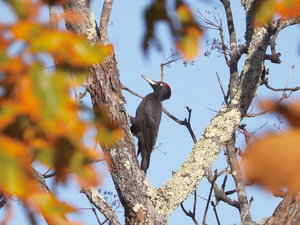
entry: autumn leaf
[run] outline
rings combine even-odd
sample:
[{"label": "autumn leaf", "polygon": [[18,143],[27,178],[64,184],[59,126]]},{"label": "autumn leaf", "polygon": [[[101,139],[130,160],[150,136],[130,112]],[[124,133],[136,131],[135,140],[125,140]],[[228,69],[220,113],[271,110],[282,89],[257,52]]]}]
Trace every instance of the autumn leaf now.
[{"label": "autumn leaf", "polygon": [[298,0],[285,0],[279,1],[277,0],[276,5],[276,10],[282,17],[289,18],[299,17],[300,15],[300,1]]},{"label": "autumn leaf", "polygon": [[270,21],[274,18],[275,8],[275,0],[259,0],[258,2],[257,0],[256,18],[255,16],[254,25],[257,26],[261,26],[266,23]]},{"label": "autumn leaf", "polygon": [[22,20],[29,19],[29,17],[36,17],[39,12],[41,5],[42,4],[36,1],[26,0],[5,0],[6,3],[10,5],[10,6],[16,14],[19,19]]},{"label": "autumn leaf", "polygon": [[161,47],[154,30],[156,24],[160,22],[166,22],[166,23],[175,39],[175,45],[177,49],[183,56],[189,59],[195,58],[198,54],[200,50],[200,43],[201,37],[203,33],[199,25],[194,18],[193,14],[187,5],[182,1],[178,1],[176,6],[177,18],[175,19],[169,16],[165,0],[155,0],[146,10],[145,15],[145,19],[147,27],[144,39],[143,50],[147,51],[152,40],[160,51]]},{"label": "autumn leaf", "polygon": [[[144,16],[145,14],[145,20],[147,28],[145,32],[143,43],[143,47],[144,51],[147,51],[149,47],[150,41],[154,41],[156,45],[159,50],[161,49],[160,43],[157,38],[154,31],[155,25],[156,24],[163,21],[167,22],[167,24],[171,25],[171,18],[168,16],[165,5],[165,0],[155,0],[146,10]],[[172,25],[171,28],[172,30]]]},{"label": "autumn leaf", "polygon": [[273,20],[275,15],[281,16],[283,18],[296,18],[300,16],[300,1],[298,0],[258,0],[257,3],[256,10],[256,14],[254,22],[255,27],[256,26],[261,26],[267,23],[272,20]]},{"label": "autumn leaf", "polygon": [[99,184],[101,182],[100,178],[97,174],[91,163],[91,162],[97,158],[101,158],[99,153],[98,155],[96,151],[84,151],[86,152],[81,151],[77,151],[72,158],[71,162],[70,163],[70,167],[71,171],[75,172],[77,181],[82,188],[86,188],[91,186],[95,186]]},{"label": "autumn leaf", "polygon": [[26,150],[26,146],[22,143],[13,139],[7,137],[3,135],[0,135],[0,177],[1,191],[8,195],[12,195],[14,194],[23,199],[27,198],[30,193],[36,188],[34,184],[33,180],[31,176],[31,167],[30,156]]},{"label": "autumn leaf", "polygon": [[270,100],[265,100],[260,103],[261,107],[266,110],[270,110],[281,113],[291,124],[291,129],[283,134],[281,133],[268,133],[257,140],[249,146],[249,151],[245,153],[244,160],[245,176],[248,184],[252,184],[256,182],[275,193],[279,193],[283,189],[287,188],[289,194],[296,194],[300,188],[300,179],[299,175],[300,167],[300,122],[300,102],[298,101],[284,105],[278,104],[274,101]]},{"label": "autumn leaf", "polygon": [[181,27],[182,33],[181,37],[177,37],[176,46],[179,51],[180,52],[189,60],[193,59],[194,58],[199,54],[200,50],[200,41],[203,33],[200,27],[194,20],[192,12],[190,10],[187,5],[186,5],[181,2],[182,3],[179,3],[177,7],[177,11],[178,17],[181,23]]},{"label": "autumn leaf", "polygon": [[[75,223],[70,223],[65,216],[65,214],[70,213],[75,211],[76,210],[72,207],[64,203],[58,202],[53,194],[49,193],[48,193],[37,192],[32,195],[31,194],[31,198],[34,202],[43,215],[48,224],[67,225],[71,225],[71,224],[75,225]],[[32,203],[32,201],[30,201],[26,204],[28,204]]]},{"label": "autumn leaf", "polygon": [[245,175],[248,182],[251,183],[257,182],[273,192],[278,192],[278,190],[288,188],[290,194],[296,194],[300,188],[300,179],[299,175],[300,167],[300,143],[299,139],[300,135],[300,129],[294,129],[284,134],[276,134],[274,133],[268,134],[249,146],[249,152],[245,154],[244,160]]},{"label": "autumn leaf", "polygon": [[94,113],[95,113],[95,116],[94,123],[97,129],[97,140],[102,147],[109,147],[116,143],[123,134],[123,132],[119,124],[113,124],[108,118],[107,113],[107,109],[103,107],[102,108],[96,109]]},{"label": "autumn leaf", "polygon": [[272,111],[282,114],[289,122],[292,127],[296,128],[300,128],[300,99],[296,99],[288,104],[277,104],[276,101],[275,101],[271,99],[267,99],[267,100],[259,102],[259,106],[263,109],[265,110]]},{"label": "autumn leaf", "polygon": [[183,35],[182,40],[181,42],[177,42],[176,45],[177,49],[188,59],[190,60],[194,58],[199,54],[200,50],[200,42],[199,44],[202,35],[202,31],[199,29],[195,27],[191,26],[186,29],[186,34]]},{"label": "autumn leaf", "polygon": [[29,49],[32,53],[45,52],[50,53],[55,60],[57,66],[67,66],[69,70],[76,68],[78,69],[80,68],[85,69],[86,66],[90,66],[95,63],[99,63],[112,52],[113,48],[111,45],[105,46],[91,46],[86,42],[85,37],[81,37],[74,34],[68,33],[61,31],[55,31],[43,26],[40,24],[29,21],[21,21],[12,28],[12,31],[16,39],[20,39],[26,41],[28,44]]}]

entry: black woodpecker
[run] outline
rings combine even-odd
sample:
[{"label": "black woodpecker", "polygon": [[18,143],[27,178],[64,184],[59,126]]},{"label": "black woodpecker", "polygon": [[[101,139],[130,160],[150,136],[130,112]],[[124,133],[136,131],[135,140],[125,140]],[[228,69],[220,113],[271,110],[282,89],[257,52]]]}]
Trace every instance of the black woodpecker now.
[{"label": "black woodpecker", "polygon": [[132,125],[130,129],[133,134],[138,138],[138,151],[137,155],[141,154],[142,158],[141,164],[141,168],[145,173],[149,167],[150,160],[150,156],[152,152],[155,145],[158,134],[159,127],[161,119],[162,111],[162,107],[161,102],[165,100],[170,98],[171,94],[171,89],[169,85],[163,82],[156,82],[144,76],[142,76],[151,86],[154,90],[153,93],[148,94],[142,101],[138,107],[136,113],[136,117],[131,117],[130,121]]}]

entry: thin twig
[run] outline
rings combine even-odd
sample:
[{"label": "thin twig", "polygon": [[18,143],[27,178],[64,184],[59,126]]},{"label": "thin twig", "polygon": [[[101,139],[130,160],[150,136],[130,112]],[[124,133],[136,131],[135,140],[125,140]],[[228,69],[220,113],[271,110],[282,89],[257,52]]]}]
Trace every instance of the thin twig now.
[{"label": "thin twig", "polygon": [[86,90],[82,93],[81,91],[79,94],[77,102],[81,100],[88,92],[88,89],[84,89]]},{"label": "thin twig", "polygon": [[[288,87],[290,80],[291,77],[294,69],[296,67],[293,65],[290,72],[287,83],[285,87],[286,89]],[[285,90],[283,93],[283,96],[286,92]]]},{"label": "thin twig", "polygon": [[[163,72],[164,66],[171,64],[173,62],[175,62],[182,59],[184,60],[184,57],[179,57],[174,59],[173,57],[176,55],[178,55],[178,52],[176,51],[174,52],[160,64],[161,70],[161,82],[163,82]],[[170,60],[168,59],[173,58]]]},{"label": "thin twig", "polygon": [[220,223],[217,212],[216,207],[216,206],[212,200],[211,203],[211,204],[213,208],[213,210],[215,214],[218,225],[220,225]]},{"label": "thin twig", "polygon": [[44,176],[53,169],[51,168],[53,167],[49,167],[49,169],[42,175]]},{"label": "thin twig", "polygon": [[5,196],[7,195],[3,196],[1,197],[3,197],[1,201],[0,202],[0,209],[5,206],[8,200],[11,196]]},{"label": "thin twig", "polygon": [[90,201],[90,204],[92,208],[91,208],[94,214],[99,225],[103,225],[106,221],[103,223],[101,223],[99,218],[97,214],[95,209],[91,203]]},{"label": "thin twig", "polygon": [[194,192],[194,201],[193,212],[189,211],[188,213],[187,210],[184,208],[183,203],[180,204],[183,211],[187,216],[191,218],[196,225],[199,225],[198,221],[197,221],[195,216],[196,214],[196,203],[197,199],[196,190]]},{"label": "thin twig", "polygon": [[46,175],[46,174],[42,176],[46,179],[47,178],[50,178],[56,175],[58,173],[54,172],[53,173]]},{"label": "thin twig", "polygon": [[228,165],[226,169],[226,174],[224,178],[224,180],[222,184],[221,189],[222,190],[224,191],[225,190],[225,186],[227,181],[228,176],[230,173],[230,168]]},{"label": "thin twig", "polygon": [[80,193],[84,193],[90,202],[91,203],[105,216],[105,218],[109,220],[111,224],[120,225],[120,223],[113,209],[103,197],[92,187],[89,188],[80,190]]},{"label": "thin twig", "polygon": [[[194,143],[198,142],[197,141],[197,140],[191,127],[191,124],[187,121],[186,117],[183,121],[178,119],[167,111],[163,106],[163,112],[172,119],[176,122],[180,124],[181,125],[182,125],[186,126],[192,138]],[[189,118],[190,117],[191,111],[188,110],[189,114]]]},{"label": "thin twig", "polygon": [[195,217],[196,210],[197,196],[196,190],[195,188],[194,195],[194,201],[193,214]]},{"label": "thin twig", "polygon": [[[278,100],[276,104],[278,104],[282,102],[285,99],[289,98],[293,92],[300,90],[300,86],[299,86],[292,88],[287,88],[289,84],[291,76],[292,76],[293,70],[295,66],[293,65],[291,69],[291,71],[289,75],[287,83],[285,87],[286,88],[276,88],[278,89],[271,87],[268,83],[268,78],[266,78],[260,83],[264,85],[269,89],[275,91],[283,91],[282,97]],[[262,115],[270,111],[271,110],[264,110],[264,111],[254,114],[246,114],[245,117],[254,117]],[[289,95],[286,95],[286,91],[290,91]]]},{"label": "thin twig", "polygon": [[214,173],[214,177],[211,184],[211,187],[207,203],[204,215],[202,224],[205,225],[207,212],[208,210],[209,204],[211,197],[213,189],[214,184],[216,179],[217,179],[217,170],[215,170]]},{"label": "thin twig", "polygon": [[220,87],[224,97],[224,102],[225,100],[226,105],[228,105],[228,98],[225,93],[221,82],[220,78],[218,74],[218,72],[216,72],[216,73]]},{"label": "thin twig", "polygon": [[200,19],[208,26],[203,26],[203,28],[208,29],[214,29],[219,30],[219,33],[221,41],[221,49],[218,47],[222,52],[225,58],[226,63],[230,68],[230,63],[228,57],[228,53],[229,53],[227,48],[225,44],[224,38],[222,25],[222,21],[219,14],[214,12],[213,13],[214,22],[211,21],[202,15],[202,13],[198,10],[199,15],[200,13]]},{"label": "thin twig", "polygon": [[248,207],[244,216],[240,224],[241,225],[242,225],[250,209],[252,201],[254,200],[253,196],[252,196],[249,202]]},{"label": "thin twig", "polygon": [[104,45],[108,45],[110,44],[108,35],[107,28],[109,20],[112,7],[113,1],[114,0],[105,0],[103,4],[102,11],[100,19],[100,39],[102,44]]},{"label": "thin twig", "polygon": [[130,89],[122,85],[121,89],[122,87],[122,89],[127,91],[132,94],[138,97],[143,99],[144,97],[141,95],[140,95],[135,92],[134,92]]}]

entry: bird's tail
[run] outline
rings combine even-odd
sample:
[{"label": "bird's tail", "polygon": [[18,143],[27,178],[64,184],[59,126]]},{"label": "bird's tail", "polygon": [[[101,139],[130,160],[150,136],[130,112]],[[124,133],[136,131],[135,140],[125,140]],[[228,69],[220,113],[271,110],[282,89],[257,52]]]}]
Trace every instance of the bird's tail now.
[{"label": "bird's tail", "polygon": [[149,167],[150,157],[146,154],[144,155],[142,155],[141,168],[145,173],[145,175],[147,170]]}]

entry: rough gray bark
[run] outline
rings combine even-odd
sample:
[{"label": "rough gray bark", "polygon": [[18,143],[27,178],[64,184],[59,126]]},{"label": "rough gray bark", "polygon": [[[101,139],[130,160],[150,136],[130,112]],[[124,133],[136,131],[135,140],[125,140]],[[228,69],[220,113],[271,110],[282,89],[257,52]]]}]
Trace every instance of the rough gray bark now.
[{"label": "rough gray bark", "polygon": [[[105,61],[90,68],[90,75],[88,81],[88,90],[91,96],[94,109],[106,108],[110,120],[113,124],[123,127],[124,136],[112,147],[101,146],[105,153],[112,177],[122,204],[125,210],[126,224],[167,224],[170,216],[177,207],[195,190],[222,149],[227,145],[234,147],[233,135],[237,127],[241,122],[249,107],[259,85],[264,65],[266,50],[275,31],[276,25],[263,27],[254,29],[249,21],[253,18],[253,1],[244,1],[247,19],[246,45],[247,53],[243,71],[239,78],[237,64],[243,52],[239,52],[237,48],[232,14],[229,0],[222,0],[227,16],[231,43],[230,80],[230,94],[231,102],[223,107],[211,121],[195,145],[187,159],[173,176],[157,189],[152,186],[145,175],[140,169],[135,153],[135,144],[129,129],[127,112],[124,106],[124,99],[121,92],[120,76],[114,53],[107,57]],[[84,19],[81,23],[66,23],[66,28],[80,35],[86,35],[88,42],[93,45],[102,44],[108,45],[107,25],[113,0],[105,1],[102,13],[99,32],[89,1],[69,0],[63,10],[73,10],[81,14]],[[235,177],[236,183],[239,190],[239,202],[231,202],[239,208],[241,219],[245,217],[247,206],[247,198],[244,187],[240,187],[242,181],[242,177]],[[244,219],[243,224],[254,224],[249,213]],[[89,199],[95,206],[99,194],[95,193],[94,198]],[[85,190],[87,196],[89,191]]]}]

